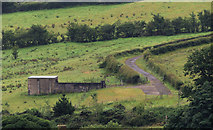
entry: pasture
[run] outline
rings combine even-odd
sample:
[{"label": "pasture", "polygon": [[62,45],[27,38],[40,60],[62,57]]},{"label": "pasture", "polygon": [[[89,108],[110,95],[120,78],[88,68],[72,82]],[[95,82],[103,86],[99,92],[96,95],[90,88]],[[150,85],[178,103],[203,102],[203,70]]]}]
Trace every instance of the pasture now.
[{"label": "pasture", "polygon": [[[159,44],[178,39],[209,34],[210,32],[206,33],[202,33],[184,34],[172,36],[154,36],[150,37],[128,38],[124,38],[108,41],[85,43],[58,43],[40,46],[24,48],[19,49],[18,59],[14,60],[11,54],[13,50],[4,50],[2,55],[3,61],[3,67],[2,71],[3,77],[2,83],[3,96],[2,101],[3,109],[7,109],[11,112],[23,111],[27,108],[38,108],[45,104],[46,100],[49,100],[50,105],[53,105],[60,95],[32,96],[27,96],[27,77],[34,75],[58,75],[59,79],[59,82],[99,82],[103,79],[105,79],[107,85],[120,85],[120,80],[110,73],[105,78],[106,73],[104,69],[100,69],[99,65],[105,57],[111,54],[122,51],[137,48],[141,48],[154,45]],[[129,108],[141,102],[144,102],[145,97],[141,90],[126,88],[107,88],[105,89],[92,91],[98,93],[98,102],[102,102],[105,103],[113,101],[121,102]],[[90,96],[91,92],[87,93],[71,93],[67,95],[75,105],[79,106],[84,105],[89,106]],[[174,90],[174,94],[170,96],[170,100],[166,97],[159,100],[153,99],[155,96],[150,97],[156,106],[168,104],[171,106],[177,105],[177,96]]]},{"label": "pasture", "polygon": [[[156,64],[162,67],[166,70],[172,74],[176,75],[181,81],[188,83],[188,82],[192,82],[192,78],[191,80],[190,77],[186,76],[184,76],[184,65],[187,61],[187,57],[192,54],[195,50],[198,50],[205,47],[210,47],[210,44],[205,44],[203,45],[202,45],[191,47],[180,49],[170,52],[168,52],[164,54],[157,55],[153,55],[153,59]],[[154,75],[160,79],[163,80],[163,77],[159,77],[158,74],[153,71],[151,71],[149,67],[146,65],[146,61],[142,58],[139,58],[136,62],[137,65],[141,68],[150,73]],[[173,88],[169,88],[170,90]]]},{"label": "pasture", "polygon": [[179,49],[175,51],[174,51],[159,55],[154,55],[153,58],[156,63],[160,65],[158,66],[163,66],[169,71],[173,74],[174,74],[178,77],[184,82],[190,82],[193,80],[188,77],[184,76],[184,65],[187,61],[187,57],[192,54],[195,50],[198,50],[205,47],[210,47],[210,44],[206,44],[208,45],[203,45],[192,47],[185,48],[183,49]]},{"label": "pasture", "polygon": [[19,12],[8,14],[2,14],[2,27],[4,31],[9,29],[13,30],[19,28],[19,27],[28,28],[35,24],[40,24],[46,26],[49,31],[64,33],[67,31],[66,26],[71,22],[82,24],[86,24],[92,27],[95,27],[99,25],[108,24],[112,24],[116,22],[116,21],[120,21],[121,23],[129,21],[139,21],[143,20],[147,22],[152,20],[153,14],[158,14],[158,13],[166,18],[172,19],[178,17],[189,17],[189,14],[193,12],[196,14],[201,11],[205,9],[207,10],[211,10],[211,4],[208,2],[177,2],[178,3],[172,2],[171,3],[165,2],[138,2],[134,3],[128,3],[113,5],[95,5],[79,6],[67,8],[55,9],[43,10],[37,11]]}]

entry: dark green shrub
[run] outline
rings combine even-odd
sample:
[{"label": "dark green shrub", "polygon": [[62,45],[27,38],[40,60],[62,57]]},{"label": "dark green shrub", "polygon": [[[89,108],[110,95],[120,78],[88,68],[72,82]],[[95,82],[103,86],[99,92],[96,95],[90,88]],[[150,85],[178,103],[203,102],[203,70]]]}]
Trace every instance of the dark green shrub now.
[{"label": "dark green shrub", "polygon": [[129,83],[133,83],[134,84],[139,82],[140,80],[140,75],[136,72],[130,68],[125,65],[123,65],[119,70],[119,77],[125,82]]},{"label": "dark green shrub", "polygon": [[32,109],[28,109],[24,112],[22,113],[27,113],[34,116],[41,117],[42,117],[42,115],[37,109],[33,108]]},{"label": "dark green shrub", "polygon": [[21,48],[26,47],[39,45],[43,45],[55,42],[57,41],[57,37],[54,34],[47,31],[46,28],[40,25],[32,25],[30,29],[26,30],[27,29],[16,29],[14,32],[10,31],[3,31],[3,41],[2,49],[10,49],[15,45],[19,46]]},{"label": "dark green shrub", "polygon": [[102,41],[114,39],[115,38],[114,34],[115,36],[115,26],[114,25],[106,24],[97,28],[98,33],[98,37],[97,40]]},{"label": "dark green shrub", "polygon": [[27,114],[23,114],[21,115],[14,115],[3,117],[2,124],[3,128],[50,128],[50,122],[47,120]]},{"label": "dark green shrub", "polygon": [[85,127],[92,124],[91,122],[92,121],[87,118],[82,117],[78,115],[73,115],[70,119],[69,117],[69,121],[67,127],[70,128],[78,128]]},{"label": "dark green shrub", "polygon": [[2,49],[9,49],[13,47],[16,40],[16,38],[14,32],[12,30],[8,30],[6,31],[2,30],[2,37],[3,35],[2,40],[3,40],[2,45]]},{"label": "dark green shrub", "polygon": [[87,25],[80,25],[73,23],[69,24],[69,25],[67,29],[68,29],[67,35],[71,41],[76,42],[90,42],[97,41],[97,30],[93,28],[91,28]]},{"label": "dark green shrub", "polygon": [[110,55],[106,57],[104,62],[103,65],[104,66],[105,64],[106,69],[110,71],[110,72],[117,73],[118,73],[120,68],[122,65],[122,64],[117,61],[114,56]]},{"label": "dark green shrub", "polygon": [[54,116],[56,116],[57,117],[62,115],[71,114],[69,115],[73,114],[74,110],[75,112],[75,109],[72,105],[71,103],[65,95],[64,93],[63,96],[59,99],[58,103],[57,101],[54,107],[53,106]]},{"label": "dark green shrub", "polygon": [[65,124],[69,122],[70,118],[72,118],[72,116],[68,114],[67,115],[63,115],[56,118],[53,120],[58,124]]},{"label": "dark green shrub", "polygon": [[102,112],[100,116],[101,117],[99,121],[99,123],[104,124],[106,124],[110,122],[111,121],[112,121],[116,122],[120,124],[122,121],[123,119],[124,121],[125,113],[125,107],[121,104],[117,104],[119,105],[115,105],[113,108]]}]

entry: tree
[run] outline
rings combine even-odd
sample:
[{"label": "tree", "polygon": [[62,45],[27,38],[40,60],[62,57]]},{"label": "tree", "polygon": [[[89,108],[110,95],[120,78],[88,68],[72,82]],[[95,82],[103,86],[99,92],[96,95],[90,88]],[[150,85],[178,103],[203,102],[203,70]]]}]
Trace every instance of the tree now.
[{"label": "tree", "polygon": [[16,59],[18,58],[18,46],[16,44],[12,49],[12,54],[15,60]]},{"label": "tree", "polygon": [[27,34],[27,37],[30,37],[34,44],[39,45],[43,45],[48,43],[51,38],[50,34],[49,33],[46,29],[46,28],[40,25],[32,25],[30,29]]},{"label": "tree", "polygon": [[116,30],[117,28],[116,36],[119,37],[125,38],[128,37],[133,37],[134,35],[135,25],[131,22],[126,22],[122,24],[118,26],[117,26]]},{"label": "tree", "polygon": [[174,35],[174,31],[175,33],[174,28],[171,21],[167,19],[165,19],[164,22],[164,29],[162,30],[162,34],[167,36]]},{"label": "tree", "polygon": [[68,29],[67,35],[71,41],[76,42],[92,42],[97,40],[97,30],[93,28],[91,28],[87,25],[86,24],[84,25],[80,25],[73,23],[72,23],[68,26],[67,30]]},{"label": "tree", "polygon": [[147,25],[145,31],[146,29],[146,35],[151,36],[155,35],[155,26],[153,21],[150,21]]},{"label": "tree", "polygon": [[75,109],[72,105],[71,103],[65,95],[64,93],[63,95],[59,100],[59,101],[55,103],[57,104],[53,107],[54,115],[55,116],[57,116],[55,117],[68,114],[72,115],[75,110]]},{"label": "tree", "polygon": [[196,32],[197,31],[198,33],[198,25],[197,21],[196,16],[193,11],[190,15],[191,16],[190,19],[191,25],[191,29],[192,33]]},{"label": "tree", "polygon": [[188,106],[182,107],[177,109],[169,116],[168,121],[166,125],[166,128],[212,128],[213,115],[212,112],[213,104],[212,99],[213,95],[212,90],[212,85],[210,82],[206,81],[205,83],[197,88],[195,92],[192,96],[192,100]]},{"label": "tree", "polygon": [[134,34],[133,35],[137,37],[145,35],[145,28],[146,24],[145,21],[135,21],[134,23],[135,27]]},{"label": "tree", "polygon": [[165,20],[164,17],[163,17],[158,14],[157,15],[153,15],[153,21],[154,19],[153,23],[155,27],[156,31],[156,35],[163,35],[164,25]]},{"label": "tree", "polygon": [[184,22],[182,18],[183,17],[179,17],[172,20],[172,25],[174,26],[174,30],[176,34],[181,33],[183,28],[183,22]]},{"label": "tree", "polygon": [[198,17],[200,21],[201,27],[201,31],[208,31],[212,24],[211,23],[212,20],[210,19],[212,18],[211,15],[210,11],[206,10],[203,11],[198,13]]},{"label": "tree", "polygon": [[16,40],[16,38],[14,32],[11,30],[5,30],[7,31],[2,31],[2,37],[3,35],[2,41],[3,39],[2,45],[2,49],[8,49],[12,47],[12,45],[13,47]]},{"label": "tree", "polygon": [[115,26],[113,25],[108,24],[104,25],[98,28],[98,35],[99,39],[97,40],[104,40],[102,41],[106,40],[109,40],[114,39],[115,31]]},{"label": "tree", "polygon": [[17,4],[16,2],[2,2],[2,13],[10,13],[16,11],[17,7],[16,8]]},{"label": "tree", "polygon": [[183,94],[183,96],[188,97],[190,97],[189,100],[191,100],[190,104],[184,108],[175,111],[174,114],[169,116],[168,120],[168,124],[165,126],[168,128],[212,128],[213,115],[212,112],[213,104],[212,99],[213,95],[212,91],[213,79],[213,64],[212,57],[213,47],[211,44],[211,47],[204,48],[198,51],[198,50],[193,53],[188,57],[188,61],[187,62],[184,66],[185,72],[186,70],[185,74],[190,76],[194,79],[195,85],[193,86],[185,87],[189,89],[184,89],[182,90]]},{"label": "tree", "polygon": [[9,129],[14,128],[23,128],[21,129],[26,128],[50,128],[50,121],[42,119],[42,118],[37,117],[30,114],[23,114],[19,115],[12,115],[3,117],[2,124],[3,128]]},{"label": "tree", "polygon": [[213,45],[212,45],[209,47],[204,48],[199,51],[200,50],[197,50],[188,57],[188,61],[187,62],[184,66],[185,75],[189,75],[192,79],[194,79],[196,85],[201,85],[206,81],[212,82],[213,80],[213,58],[212,60],[213,54]]}]

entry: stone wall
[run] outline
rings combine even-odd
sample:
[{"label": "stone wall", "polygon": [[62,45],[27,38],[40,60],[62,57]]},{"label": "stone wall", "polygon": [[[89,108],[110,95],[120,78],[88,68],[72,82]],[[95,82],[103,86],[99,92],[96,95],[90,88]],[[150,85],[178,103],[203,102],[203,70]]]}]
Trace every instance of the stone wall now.
[{"label": "stone wall", "polygon": [[47,79],[28,79],[28,95],[39,95],[55,93],[67,93],[82,92],[86,92],[92,89],[98,89],[105,88],[106,86],[104,81],[102,81],[99,83],[58,83],[58,80],[56,79],[51,79],[45,78]]},{"label": "stone wall", "polygon": [[53,90],[53,93],[66,93],[81,92],[86,92],[92,89],[96,89],[105,88],[106,86],[105,87],[105,82],[100,82],[102,83],[57,83],[57,85],[56,89]]}]

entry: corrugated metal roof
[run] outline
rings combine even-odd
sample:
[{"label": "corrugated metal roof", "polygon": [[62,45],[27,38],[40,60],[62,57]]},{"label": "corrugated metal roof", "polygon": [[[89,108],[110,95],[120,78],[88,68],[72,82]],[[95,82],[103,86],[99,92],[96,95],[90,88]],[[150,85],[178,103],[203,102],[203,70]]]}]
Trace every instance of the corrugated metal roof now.
[{"label": "corrugated metal roof", "polygon": [[34,78],[38,79],[39,78],[49,78],[47,79],[52,78],[57,78],[59,76],[31,76],[27,78],[29,79]]}]

